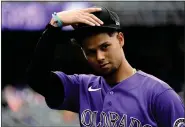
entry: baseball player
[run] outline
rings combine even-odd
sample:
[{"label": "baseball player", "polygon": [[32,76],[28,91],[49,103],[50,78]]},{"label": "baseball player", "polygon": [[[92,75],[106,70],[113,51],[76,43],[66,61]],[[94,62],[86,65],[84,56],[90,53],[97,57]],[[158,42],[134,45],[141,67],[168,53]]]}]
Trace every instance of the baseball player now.
[{"label": "baseball player", "polygon": [[[140,70],[134,69],[128,62],[125,57],[123,49],[124,43],[124,36],[122,32],[120,32],[120,23],[118,15],[109,9],[102,7],[102,8],[95,7],[89,8],[77,10],[63,11],[58,13],[54,13],[52,18],[38,42],[33,59],[28,70],[28,83],[33,89],[44,96],[47,104],[51,109],[67,110],[79,113],[80,122],[81,126],[88,127],[174,127],[185,126],[184,111],[184,106],[182,101],[180,98],[168,84],[155,77]],[[96,72],[96,75],[90,74],[91,75],[81,74],[68,75],[60,71],[53,72],[51,69],[56,43],[60,35],[60,28],[69,25],[74,26],[75,39],[81,47],[88,62]]]}]

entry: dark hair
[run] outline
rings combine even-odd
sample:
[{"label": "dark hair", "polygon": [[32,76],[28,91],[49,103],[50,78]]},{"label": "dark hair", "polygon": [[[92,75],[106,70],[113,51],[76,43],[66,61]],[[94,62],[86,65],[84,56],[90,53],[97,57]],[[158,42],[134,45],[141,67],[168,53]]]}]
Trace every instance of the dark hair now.
[{"label": "dark hair", "polygon": [[119,30],[107,28],[106,30],[106,28],[102,29],[94,27],[93,29],[85,29],[78,31],[75,32],[74,40],[75,39],[77,43],[77,44],[81,46],[82,48],[84,40],[94,35],[96,35],[102,33],[106,33],[110,36],[112,36],[115,32],[119,32]]}]

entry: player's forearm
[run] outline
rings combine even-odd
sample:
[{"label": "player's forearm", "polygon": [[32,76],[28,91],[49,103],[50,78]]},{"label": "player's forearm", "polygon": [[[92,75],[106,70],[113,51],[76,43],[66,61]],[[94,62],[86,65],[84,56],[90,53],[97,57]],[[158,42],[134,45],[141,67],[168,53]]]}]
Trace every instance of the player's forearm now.
[{"label": "player's forearm", "polygon": [[28,68],[27,75],[28,83],[33,89],[41,94],[45,94],[44,91],[49,81],[50,77],[51,70],[52,64],[54,57],[54,52],[57,40],[58,40],[59,36],[58,36],[60,32],[60,28],[54,27],[50,25],[47,25],[46,29],[43,33],[37,44],[34,54],[34,55]]}]

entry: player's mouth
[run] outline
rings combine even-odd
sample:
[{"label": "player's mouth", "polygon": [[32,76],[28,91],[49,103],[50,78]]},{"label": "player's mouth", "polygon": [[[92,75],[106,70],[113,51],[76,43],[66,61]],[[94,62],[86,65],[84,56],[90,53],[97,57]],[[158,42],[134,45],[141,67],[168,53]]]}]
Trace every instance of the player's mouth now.
[{"label": "player's mouth", "polygon": [[103,68],[101,69],[106,68],[107,68],[107,67],[109,63],[105,63],[107,64],[100,64],[100,68]]}]

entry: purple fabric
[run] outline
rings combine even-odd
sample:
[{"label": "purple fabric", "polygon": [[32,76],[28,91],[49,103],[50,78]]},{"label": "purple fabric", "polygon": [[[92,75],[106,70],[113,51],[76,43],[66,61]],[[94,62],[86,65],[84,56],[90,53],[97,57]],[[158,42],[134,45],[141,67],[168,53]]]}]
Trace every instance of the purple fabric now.
[{"label": "purple fabric", "polygon": [[185,120],[184,117],[184,107],[183,103],[180,98],[169,85],[151,75],[145,73],[139,70],[137,73],[125,80],[118,84],[112,88],[107,84],[103,77],[91,75],[67,75],[61,72],[55,72],[60,78],[64,85],[65,89],[65,101],[62,105],[62,109],[65,109],[73,111],[79,112],[81,122],[82,126],[107,126],[140,127],[173,127],[173,124],[179,126],[183,126]]}]

